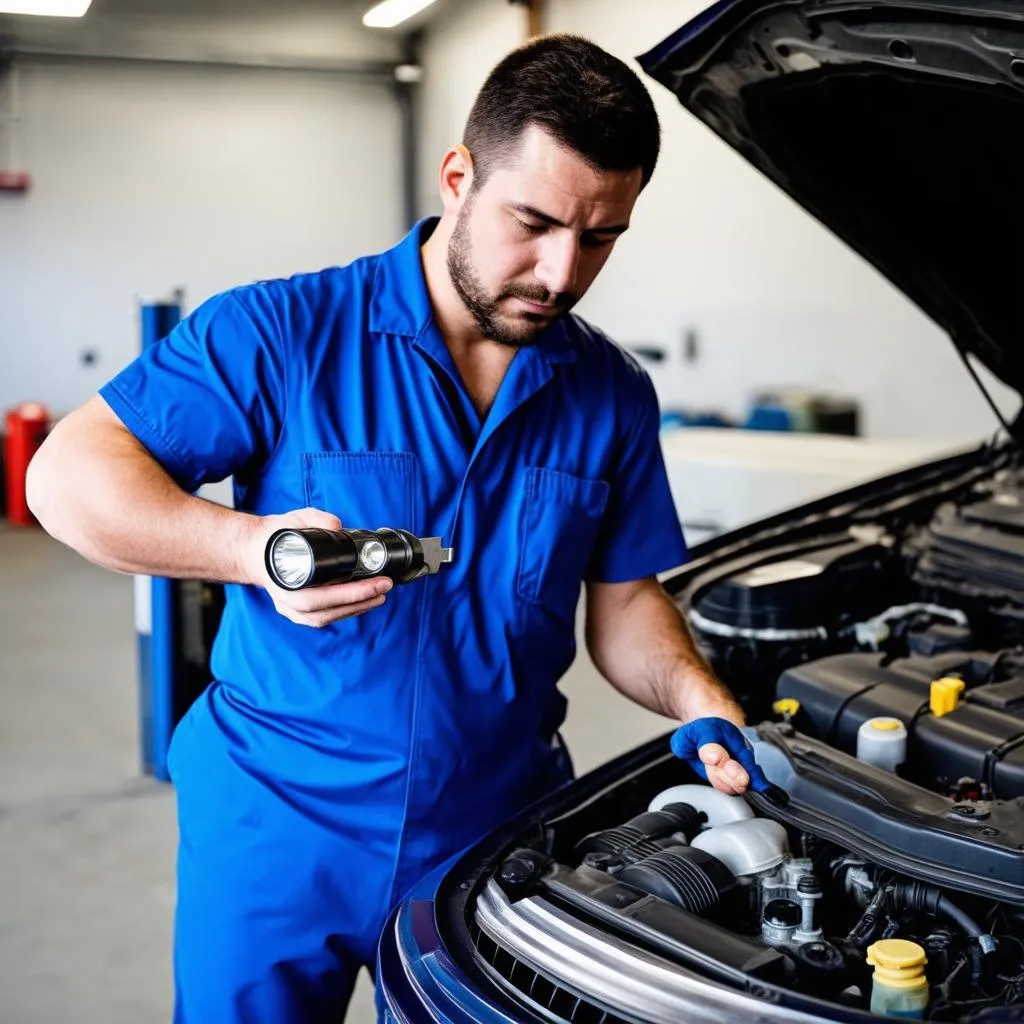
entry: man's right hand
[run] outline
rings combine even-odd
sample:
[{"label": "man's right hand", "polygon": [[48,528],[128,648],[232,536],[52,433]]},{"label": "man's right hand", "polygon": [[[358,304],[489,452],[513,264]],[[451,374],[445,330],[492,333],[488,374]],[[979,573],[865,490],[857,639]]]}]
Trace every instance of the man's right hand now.
[{"label": "man's right hand", "polygon": [[244,564],[248,582],[266,589],[279,613],[294,623],[319,628],[339,620],[361,614],[382,605],[394,582],[382,577],[345,583],[322,585],[296,591],[287,591],[274,583],[265,568],[265,549],[270,536],[279,529],[311,527],[335,531],[342,529],[342,523],[335,515],[313,508],[305,508],[280,515],[268,516],[259,519],[246,546]]}]

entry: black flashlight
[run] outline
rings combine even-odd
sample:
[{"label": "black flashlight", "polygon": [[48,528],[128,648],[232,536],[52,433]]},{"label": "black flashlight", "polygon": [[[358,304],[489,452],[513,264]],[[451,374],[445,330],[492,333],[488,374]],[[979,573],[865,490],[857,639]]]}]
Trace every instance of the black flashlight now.
[{"label": "black flashlight", "polygon": [[442,546],[440,538],[419,538],[406,531],[394,529],[332,531],[318,528],[278,529],[268,540],[265,551],[265,565],[270,576],[279,587],[292,591],[315,586],[385,576],[397,583],[407,583],[426,575],[437,573],[442,565],[453,562],[453,550]]}]

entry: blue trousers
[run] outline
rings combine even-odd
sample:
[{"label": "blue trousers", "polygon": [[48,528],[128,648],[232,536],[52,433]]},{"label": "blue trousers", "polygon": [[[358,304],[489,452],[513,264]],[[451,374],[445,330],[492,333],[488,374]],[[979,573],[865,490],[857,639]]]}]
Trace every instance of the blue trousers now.
[{"label": "blue trousers", "polygon": [[[175,919],[175,1024],[341,1024],[360,969],[365,966],[373,973],[377,940],[388,908],[385,895],[373,909],[364,901],[379,887],[361,871],[347,872],[344,861],[332,862],[330,843],[311,849],[306,836],[266,838],[243,852],[235,845],[219,853],[195,850],[183,839],[178,855],[178,901]],[[362,900],[353,901],[362,884]],[[360,902],[362,913],[352,907],[353,902]]]},{"label": "blue trousers", "polygon": [[[293,793],[268,780],[261,781],[239,770],[232,756],[211,743],[186,757],[174,757],[172,773],[178,798],[178,899],[175,923],[175,1024],[341,1024],[360,968],[374,969],[378,940],[402,885],[396,860],[401,817],[397,809],[368,795],[365,804],[350,811],[333,805],[331,820],[320,820],[295,804]],[[571,765],[564,753],[555,758],[560,782],[571,776]],[[395,822],[395,831],[373,827],[380,821]],[[437,865],[424,861],[423,874]]]},{"label": "blue trousers", "polygon": [[174,772],[178,804],[179,839],[174,954],[176,1024],[341,1024],[360,968],[374,969],[377,943],[392,902],[394,846],[365,841],[366,831],[348,832],[310,818],[281,794],[230,770],[229,763],[212,749],[203,763],[191,757]]}]

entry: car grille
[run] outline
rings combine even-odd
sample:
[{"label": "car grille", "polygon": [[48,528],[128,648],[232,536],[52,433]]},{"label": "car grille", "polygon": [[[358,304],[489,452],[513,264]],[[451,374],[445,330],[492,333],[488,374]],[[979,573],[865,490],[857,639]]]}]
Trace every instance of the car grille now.
[{"label": "car grille", "polygon": [[624,1019],[581,997],[543,975],[502,947],[475,925],[472,929],[471,938],[478,953],[494,974],[534,1009],[550,1020],[572,1024],[628,1024]]}]

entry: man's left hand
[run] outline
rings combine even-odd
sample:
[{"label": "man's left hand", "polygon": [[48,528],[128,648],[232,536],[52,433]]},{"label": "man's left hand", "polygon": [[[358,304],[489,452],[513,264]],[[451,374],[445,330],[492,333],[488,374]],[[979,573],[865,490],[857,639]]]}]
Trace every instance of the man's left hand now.
[{"label": "man's left hand", "polygon": [[754,755],[739,728],[733,723],[723,718],[704,717],[693,720],[677,729],[670,741],[672,752],[679,758],[685,761],[702,777],[708,780],[714,788],[731,795],[742,795],[750,786],[759,793],[768,790],[770,784],[755,760]]}]

